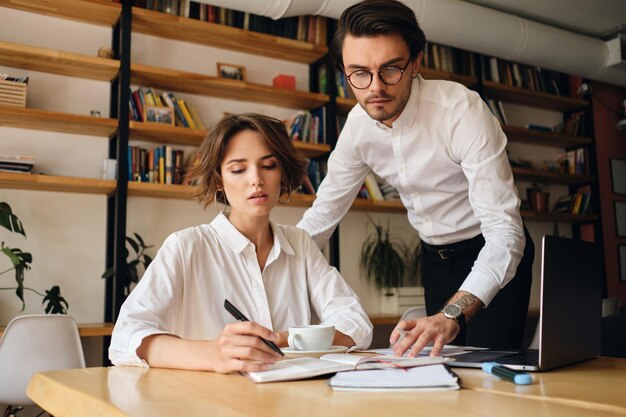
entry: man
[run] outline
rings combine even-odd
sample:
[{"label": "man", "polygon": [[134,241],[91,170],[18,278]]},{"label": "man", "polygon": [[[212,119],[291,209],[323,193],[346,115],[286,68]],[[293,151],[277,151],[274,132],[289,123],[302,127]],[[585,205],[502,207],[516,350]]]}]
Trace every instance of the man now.
[{"label": "man", "polygon": [[[398,190],[412,226],[418,231],[423,245],[421,264],[428,317],[400,322],[391,334],[395,354],[400,355],[410,348],[409,356],[417,355],[428,343],[435,343],[430,355],[439,355],[445,343],[508,348],[520,347],[529,299],[534,246],[523,225],[519,212],[519,202],[506,152],[506,136],[478,94],[456,83],[423,79],[419,74],[425,39],[412,10],[398,1],[368,0],[352,6],[343,12],[331,48],[331,54],[335,64],[346,76],[359,103],[349,114],[336,146],[328,161],[328,174],[318,190],[316,201],[298,225],[309,232],[320,246],[324,245],[340,220],[344,216],[370,170],[384,178]],[[406,330],[408,334],[401,341],[399,329]]]}]

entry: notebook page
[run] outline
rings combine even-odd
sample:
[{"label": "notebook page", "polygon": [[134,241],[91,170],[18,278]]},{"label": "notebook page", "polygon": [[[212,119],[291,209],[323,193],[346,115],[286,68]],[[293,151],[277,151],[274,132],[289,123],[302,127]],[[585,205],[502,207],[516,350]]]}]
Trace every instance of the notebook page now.
[{"label": "notebook page", "polygon": [[283,381],[307,378],[324,374],[337,372],[341,370],[352,369],[352,366],[310,357],[299,358],[283,360],[269,366],[268,371],[252,372],[248,372],[246,375],[255,382],[264,382]]},{"label": "notebook page", "polygon": [[341,372],[331,378],[329,383],[332,387],[353,388],[384,388],[388,389],[399,388],[432,388],[437,387],[454,389],[459,388],[458,381],[458,377],[449,371],[444,365],[439,364],[437,365],[409,368],[405,370],[397,369],[353,371]]}]

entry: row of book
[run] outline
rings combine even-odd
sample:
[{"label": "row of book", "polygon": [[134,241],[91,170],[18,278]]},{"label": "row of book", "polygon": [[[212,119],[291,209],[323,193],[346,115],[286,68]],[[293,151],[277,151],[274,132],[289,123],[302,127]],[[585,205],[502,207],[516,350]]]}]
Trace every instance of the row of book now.
[{"label": "row of book", "polygon": [[165,145],[150,150],[136,146],[128,146],[128,177],[130,181],[166,184],[183,184],[186,167],[183,150],[172,149],[170,145]]},{"label": "row of book", "polygon": [[372,172],[370,172],[366,177],[364,183],[359,192],[359,197],[376,201],[400,201],[400,196],[397,190],[386,181]]},{"label": "row of book", "polygon": [[315,195],[322,181],[326,171],[325,163],[318,160],[308,160],[307,172],[302,184],[296,192],[303,194],[311,195]]},{"label": "row of book", "polygon": [[482,56],[482,79],[535,91],[565,96],[569,95],[568,80],[566,75],[558,72],[540,68],[540,67],[521,64],[508,61],[493,57]]},{"label": "row of book", "polygon": [[211,5],[196,1],[182,0],[134,0],[134,6],[198,20],[240,28],[246,30],[274,35],[322,45],[326,45],[327,19],[322,16],[305,16],[289,17],[276,20],[267,17]]},{"label": "row of book", "polygon": [[475,77],[475,66],[474,64],[476,55],[472,52],[437,44],[430,43],[426,45],[423,57],[423,66],[438,70]]},{"label": "row of book", "polygon": [[28,174],[32,173],[34,165],[34,156],[8,155],[4,155],[0,154],[0,171],[2,172],[23,173]]},{"label": "row of book", "polygon": [[576,193],[564,196],[558,199],[553,210],[555,212],[567,213],[574,214],[585,214],[591,211],[590,210],[591,192],[578,192]]},{"label": "row of book", "polygon": [[325,105],[316,109],[309,111],[300,111],[296,113],[289,119],[284,121],[288,133],[292,140],[318,144],[322,144],[327,143],[325,130],[326,110]]},{"label": "row of book", "polygon": [[579,148],[559,154],[557,157],[557,161],[559,166],[560,172],[567,174],[578,175],[586,175],[590,172],[588,152],[588,149],[584,148]]},{"label": "row of book", "polygon": [[[152,87],[147,88],[141,87],[134,91],[131,91],[129,101],[130,115],[132,120],[146,122],[164,123],[187,128],[206,129],[206,128],[196,109],[182,99],[177,99],[173,93],[165,91],[159,95]],[[171,108],[172,112],[164,112],[161,108]]]},{"label": "row of book", "polygon": [[0,73],[0,80],[10,81],[15,82],[21,83],[28,84],[29,78],[28,76],[10,76],[9,74],[5,73]]}]

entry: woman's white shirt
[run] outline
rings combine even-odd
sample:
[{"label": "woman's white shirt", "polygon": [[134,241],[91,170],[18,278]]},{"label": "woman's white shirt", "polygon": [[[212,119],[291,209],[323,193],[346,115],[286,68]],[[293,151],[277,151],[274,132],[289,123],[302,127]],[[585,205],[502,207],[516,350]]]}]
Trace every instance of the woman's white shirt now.
[{"label": "woman's white shirt", "polygon": [[139,283],[133,290],[123,305],[115,325],[109,350],[110,360],[117,365],[148,366],[135,352],[145,337],[155,334],[173,334],[184,339],[203,340],[215,339],[225,326],[236,321],[222,306],[226,298],[251,320],[275,331],[285,331],[291,326],[310,324],[319,318],[321,323],[334,325],[337,330],[351,337],[359,348],[368,348],[372,338],[372,325],[360,304],[357,296],[334,267],[330,266],[317,246],[306,232],[295,227],[271,223],[274,236],[274,244],[268,256],[264,270],[260,270],[254,244],[238,231],[221,213],[211,223],[182,230],[169,236]]}]

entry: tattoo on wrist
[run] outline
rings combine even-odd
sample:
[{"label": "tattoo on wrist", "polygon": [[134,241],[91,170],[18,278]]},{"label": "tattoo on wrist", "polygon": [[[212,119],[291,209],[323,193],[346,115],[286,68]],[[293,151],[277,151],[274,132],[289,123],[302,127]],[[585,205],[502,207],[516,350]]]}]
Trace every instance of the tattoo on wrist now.
[{"label": "tattoo on wrist", "polygon": [[470,293],[464,295],[455,302],[455,304],[459,305],[463,311],[469,307],[477,301],[478,301],[478,298],[472,294],[468,294]]}]

